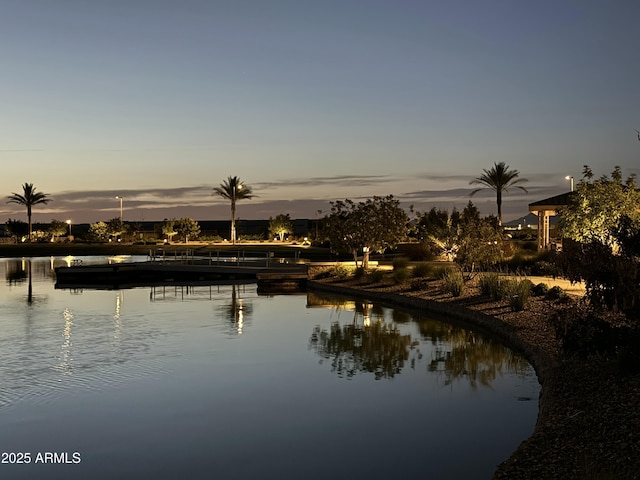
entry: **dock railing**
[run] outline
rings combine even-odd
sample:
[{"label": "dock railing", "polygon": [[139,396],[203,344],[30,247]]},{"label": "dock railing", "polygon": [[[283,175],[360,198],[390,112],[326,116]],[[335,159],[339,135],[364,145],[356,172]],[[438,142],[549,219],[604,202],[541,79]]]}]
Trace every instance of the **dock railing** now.
[{"label": "dock railing", "polygon": [[187,249],[180,251],[175,250],[168,252],[161,248],[149,250],[148,261],[157,262],[164,264],[169,262],[174,263],[208,265],[213,265],[260,266],[269,267],[284,264],[297,264],[306,263],[299,256],[299,252],[295,252],[294,257],[275,257],[274,251],[265,251],[261,252],[251,251],[251,256],[247,257],[244,250],[239,250],[233,254],[227,250],[223,251],[218,250],[214,251],[209,251],[207,255],[199,255],[195,253],[195,249]]}]

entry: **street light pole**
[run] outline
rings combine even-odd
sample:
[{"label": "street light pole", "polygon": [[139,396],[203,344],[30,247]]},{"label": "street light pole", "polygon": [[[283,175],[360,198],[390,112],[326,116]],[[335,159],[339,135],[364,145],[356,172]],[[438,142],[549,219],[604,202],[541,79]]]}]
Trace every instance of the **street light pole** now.
[{"label": "street light pole", "polygon": [[69,220],[66,220],[66,222],[69,226],[69,236],[70,238],[72,234],[71,229],[72,222],[71,219],[67,219]]},{"label": "street light pole", "polygon": [[568,174],[565,178],[566,180],[570,180],[570,184],[571,192],[575,191],[574,190],[574,177],[569,175]]},{"label": "street light pole", "polygon": [[122,225],[123,223],[123,197],[121,196],[116,196],[115,198],[120,200],[120,221]]}]

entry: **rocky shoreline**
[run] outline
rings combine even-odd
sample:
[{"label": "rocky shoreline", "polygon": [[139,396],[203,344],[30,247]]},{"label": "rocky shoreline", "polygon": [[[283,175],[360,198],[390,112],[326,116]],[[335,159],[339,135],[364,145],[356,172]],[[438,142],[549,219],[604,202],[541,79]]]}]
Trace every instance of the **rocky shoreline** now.
[{"label": "rocky shoreline", "polygon": [[560,308],[576,308],[578,300],[574,299],[562,305],[557,302],[535,297],[524,311],[512,312],[508,305],[481,296],[477,287],[470,286],[461,297],[455,298],[443,292],[436,281],[415,280],[408,284],[373,284],[352,279],[338,279],[332,277],[308,282],[309,289],[353,295],[421,312],[443,314],[476,328],[488,331],[507,345],[522,353],[535,368],[541,387],[538,418],[533,434],[518,447],[511,457],[499,465],[494,475],[494,479],[640,479],[640,374],[622,372],[615,363],[599,357],[591,357],[587,360],[563,352],[551,319],[553,313]]}]

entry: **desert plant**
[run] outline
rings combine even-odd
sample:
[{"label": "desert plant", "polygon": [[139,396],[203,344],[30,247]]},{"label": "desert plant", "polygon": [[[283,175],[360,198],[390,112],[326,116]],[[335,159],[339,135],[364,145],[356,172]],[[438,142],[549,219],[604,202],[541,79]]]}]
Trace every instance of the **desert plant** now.
[{"label": "desert plant", "polygon": [[339,263],[333,267],[332,272],[333,276],[343,279],[348,277],[351,271],[348,267],[343,264]]},{"label": "desert plant", "polygon": [[400,284],[405,282],[410,278],[410,274],[409,270],[405,267],[406,268],[395,268],[393,271],[393,277],[396,283]]},{"label": "desert plant", "polygon": [[367,270],[363,267],[357,267],[353,272],[353,278],[359,280],[364,278],[367,274]]},{"label": "desert plant", "polygon": [[535,296],[545,296],[549,290],[549,286],[545,283],[541,282],[533,286],[532,290],[532,294]]},{"label": "desert plant", "polygon": [[526,278],[522,280],[510,280],[508,288],[508,297],[509,305],[512,311],[522,311],[527,306],[531,293],[532,282]]},{"label": "desert plant", "polygon": [[385,274],[384,270],[378,269],[374,269],[376,270],[371,271],[368,276],[371,282],[374,283],[380,283],[383,279],[385,275]]},{"label": "desert plant", "polygon": [[494,298],[495,294],[498,290],[500,279],[498,273],[494,272],[483,273],[480,277],[479,282],[480,291],[482,295],[487,296]]},{"label": "desert plant", "polygon": [[547,299],[552,300],[557,300],[561,299],[566,296],[566,293],[561,287],[557,286],[552,286],[548,291],[545,296]]},{"label": "desert plant", "polygon": [[495,272],[490,272],[483,274],[480,280],[480,289],[482,294],[490,297],[495,301],[500,301],[508,298],[510,291],[514,288],[513,286],[516,280],[509,279],[501,276]]},{"label": "desert plant", "polygon": [[451,270],[456,270],[456,266],[453,264],[446,264],[445,262],[445,264],[434,266],[432,270],[432,275],[436,278],[442,278],[443,275],[447,272]]},{"label": "desert plant", "polygon": [[444,290],[450,294],[455,297],[459,297],[462,293],[465,287],[464,280],[461,270],[449,269],[444,272],[442,276],[443,286]]},{"label": "desert plant", "polygon": [[530,291],[533,289],[534,285],[532,281],[527,278],[523,278],[520,282],[525,284],[528,285],[529,291]]},{"label": "desert plant", "polygon": [[407,268],[409,264],[409,259],[406,257],[395,257],[392,263],[394,271],[398,269],[400,269]]},{"label": "desert plant", "polygon": [[412,271],[413,277],[420,278],[429,277],[432,273],[433,269],[431,264],[427,262],[418,262],[414,267]]}]

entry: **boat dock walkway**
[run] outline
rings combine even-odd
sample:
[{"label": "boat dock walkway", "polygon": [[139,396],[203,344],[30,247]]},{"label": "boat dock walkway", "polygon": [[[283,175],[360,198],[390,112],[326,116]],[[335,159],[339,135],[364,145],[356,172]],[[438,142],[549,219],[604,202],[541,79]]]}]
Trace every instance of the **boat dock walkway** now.
[{"label": "boat dock walkway", "polygon": [[75,265],[56,268],[57,286],[63,288],[68,285],[111,285],[157,283],[248,280],[257,281],[259,285],[270,286],[278,286],[299,287],[305,283],[308,276],[306,264],[286,263],[277,263],[266,266],[264,261],[258,262],[210,263],[206,261],[199,262],[193,261],[188,263],[176,261],[166,262],[148,261],[146,262],[103,264],[97,265]]}]

